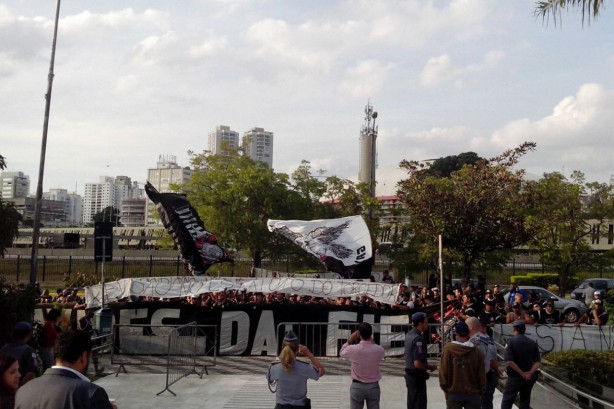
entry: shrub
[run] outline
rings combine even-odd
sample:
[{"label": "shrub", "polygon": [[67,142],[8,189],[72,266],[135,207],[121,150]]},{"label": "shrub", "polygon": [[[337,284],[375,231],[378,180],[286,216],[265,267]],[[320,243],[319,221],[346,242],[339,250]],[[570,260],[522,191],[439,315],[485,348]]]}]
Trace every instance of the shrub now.
[{"label": "shrub", "polygon": [[[81,288],[88,286],[94,285],[100,283],[100,274],[78,272],[75,274],[64,278],[64,283],[66,287]],[[115,281],[119,279],[117,275],[105,275],[105,282]]]},{"label": "shrub", "polygon": [[569,350],[549,353],[545,357],[545,359],[557,366],[566,370],[571,377],[593,382],[610,388],[614,387],[614,378],[610,375],[614,373],[614,351],[607,351],[603,352],[586,350]]},{"label": "shrub", "polygon": [[36,291],[33,286],[21,284],[17,285],[8,283],[4,280],[4,277],[0,276],[0,310],[2,314],[2,318],[0,321],[0,346],[10,339],[12,331],[16,323],[22,321],[32,322],[36,296]]}]

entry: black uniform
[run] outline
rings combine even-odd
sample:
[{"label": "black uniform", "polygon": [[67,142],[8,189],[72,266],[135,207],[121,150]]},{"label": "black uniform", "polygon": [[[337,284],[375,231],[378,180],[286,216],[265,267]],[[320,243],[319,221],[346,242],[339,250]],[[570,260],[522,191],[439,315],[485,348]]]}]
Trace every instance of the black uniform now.
[{"label": "black uniform", "polygon": [[420,369],[416,369],[414,365],[414,360],[423,361],[427,364],[427,347],[423,333],[419,332],[416,327],[407,333],[405,340],[405,377],[407,389],[407,409],[427,409],[427,403],[426,381],[429,376],[426,370]]}]

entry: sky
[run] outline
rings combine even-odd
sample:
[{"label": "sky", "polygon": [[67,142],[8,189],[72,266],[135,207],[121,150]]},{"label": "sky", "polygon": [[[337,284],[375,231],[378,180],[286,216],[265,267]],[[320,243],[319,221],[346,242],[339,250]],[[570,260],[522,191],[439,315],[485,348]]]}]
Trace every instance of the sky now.
[{"label": "sky", "polygon": [[[304,159],[326,174],[356,180],[358,172],[358,142],[367,102],[378,112],[377,194],[395,194],[397,182],[407,175],[398,166],[402,160],[425,160],[472,151],[487,159],[530,140],[538,147],[518,163],[534,179],[554,170],[568,176],[576,169],[585,173],[587,181],[608,182],[614,170],[614,11],[606,7],[597,20],[583,25],[579,10],[564,11],[557,23],[534,16],[535,1],[459,0],[450,1],[272,0],[63,0],[61,5],[44,172],[43,191],[59,187],[83,194],[85,183],[97,183],[100,176],[124,175],[142,183],[161,155],[174,155],[181,166],[189,166],[189,151],[200,153],[207,149],[208,134],[221,124],[241,133],[258,126],[274,133],[273,168],[290,174]],[[0,154],[7,158],[8,170],[29,174],[32,193],[37,187],[56,1],[46,0],[0,0]]]}]

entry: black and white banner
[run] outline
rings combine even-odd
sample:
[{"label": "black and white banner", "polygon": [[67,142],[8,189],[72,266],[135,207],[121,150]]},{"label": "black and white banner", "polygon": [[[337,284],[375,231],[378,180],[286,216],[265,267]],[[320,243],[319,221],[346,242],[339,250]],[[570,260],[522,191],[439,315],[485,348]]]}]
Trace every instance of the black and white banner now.
[{"label": "black and white banner", "polygon": [[300,220],[267,220],[267,226],[270,231],[280,234],[287,238],[324,263],[329,271],[333,271],[346,278],[369,278],[372,262],[372,249],[370,233],[364,219],[360,216],[351,216],[343,218],[306,221]]},{"label": "black and white banner", "polygon": [[[166,299],[194,296],[204,293],[228,290],[238,290],[254,293],[258,292],[262,293],[277,292],[329,298],[346,297],[355,297],[366,295],[374,300],[384,304],[391,304],[396,303],[400,285],[366,281],[354,280],[323,279],[302,277],[264,278],[257,279],[249,278],[229,278],[213,279],[206,277],[187,277],[162,277],[122,279],[105,284],[105,304],[110,302],[141,297],[152,297]],[[100,284],[84,288],[88,307],[97,307],[102,305],[102,286]]]},{"label": "black and white banner", "polygon": [[217,244],[217,239],[213,234],[206,230],[204,224],[196,211],[190,204],[183,195],[172,193],[160,193],[148,182],[145,186],[145,190],[150,200],[155,203],[164,226],[171,235],[177,244],[181,253],[187,274],[198,275],[204,274],[210,266],[216,263],[232,261],[225,250]]}]

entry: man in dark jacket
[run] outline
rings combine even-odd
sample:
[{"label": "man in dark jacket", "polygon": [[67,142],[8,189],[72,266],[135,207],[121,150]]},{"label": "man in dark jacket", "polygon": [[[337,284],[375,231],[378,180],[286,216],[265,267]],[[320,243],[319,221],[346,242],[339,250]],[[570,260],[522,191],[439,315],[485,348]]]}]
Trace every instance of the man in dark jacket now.
[{"label": "man in dark jacket", "polygon": [[40,377],[35,379],[17,390],[15,404],[15,409],[118,409],[109,400],[107,393],[103,388],[90,382],[86,376],[92,345],[90,335],[83,331],[77,330],[64,332],[59,335],[55,349],[56,365],[48,370]]}]

